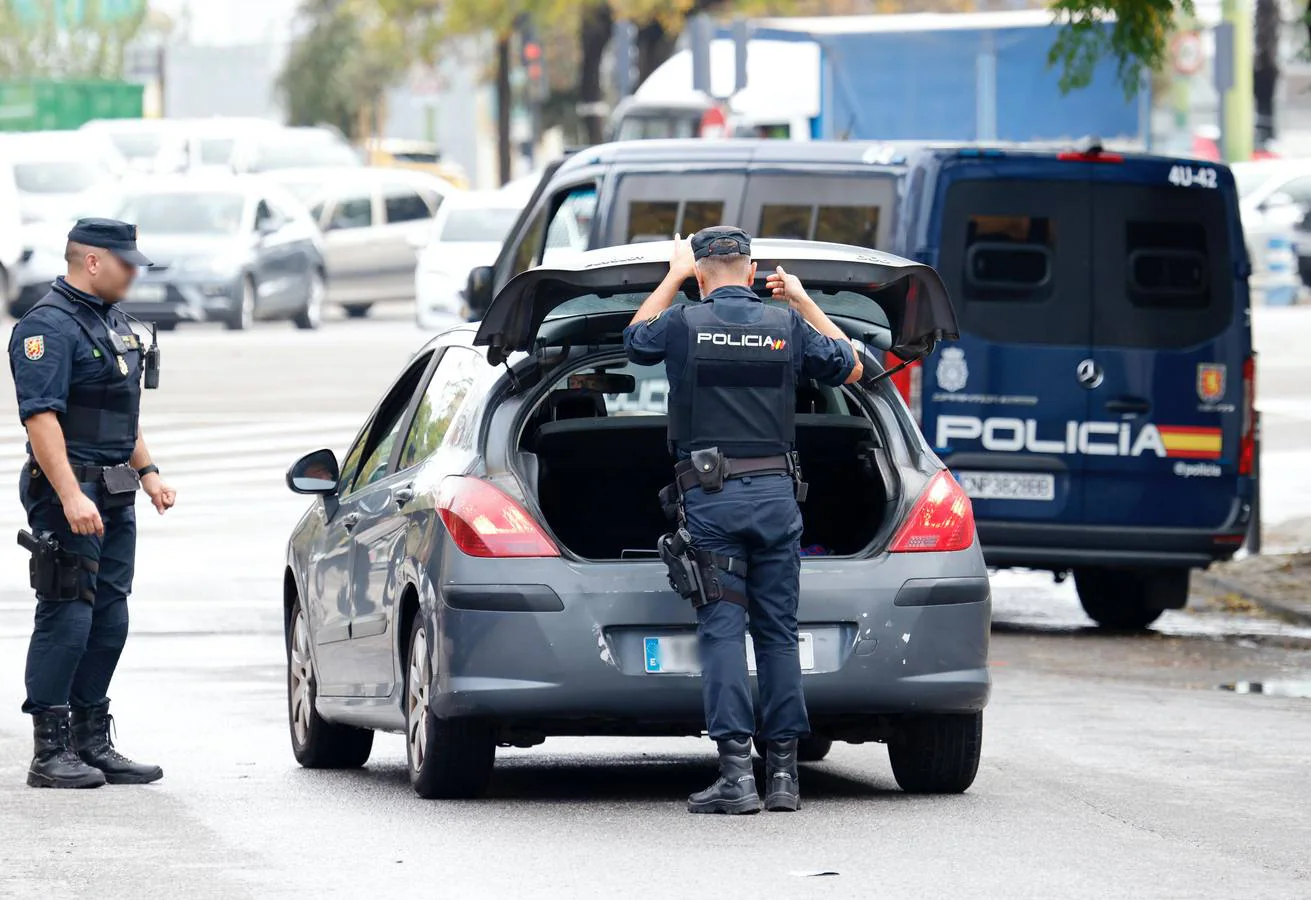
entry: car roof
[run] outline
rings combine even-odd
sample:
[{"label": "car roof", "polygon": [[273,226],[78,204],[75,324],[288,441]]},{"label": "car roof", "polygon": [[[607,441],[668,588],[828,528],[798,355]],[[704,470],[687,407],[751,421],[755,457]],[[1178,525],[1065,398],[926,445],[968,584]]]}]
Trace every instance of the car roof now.
[{"label": "car roof", "polygon": [[[1054,159],[1062,153],[1081,153],[1093,144],[1102,148],[1103,153],[1118,155],[1126,162],[1158,162],[1175,160],[1196,163],[1200,158],[1186,154],[1156,154],[1120,146],[1109,140],[1105,144],[1087,139],[1080,141],[1008,142],[917,142],[903,142],[912,146],[912,152],[926,154],[940,159],[955,158],[1001,158]],[[1211,160],[1203,160],[1207,165],[1224,166]]]},{"label": "car roof", "polygon": [[125,190],[138,194],[159,193],[175,194],[227,192],[240,193],[249,193],[259,190],[268,183],[260,175],[232,174],[222,172],[206,173],[183,175],[166,175],[135,179],[131,184],[125,186]]},{"label": "car roof", "polygon": [[896,154],[888,152],[893,143],[874,141],[789,141],[773,139],[714,139],[687,138],[625,141],[598,145],[574,152],[561,166],[559,173],[590,165],[724,164],[740,166],[805,163],[878,167],[895,161]]},{"label": "car roof", "polygon": [[427,172],[395,167],[362,165],[358,166],[330,166],[275,169],[260,174],[275,181],[296,182],[324,182],[325,193],[346,180],[356,183],[403,182],[432,186],[445,186],[448,191],[456,191],[455,187],[440,177]]}]

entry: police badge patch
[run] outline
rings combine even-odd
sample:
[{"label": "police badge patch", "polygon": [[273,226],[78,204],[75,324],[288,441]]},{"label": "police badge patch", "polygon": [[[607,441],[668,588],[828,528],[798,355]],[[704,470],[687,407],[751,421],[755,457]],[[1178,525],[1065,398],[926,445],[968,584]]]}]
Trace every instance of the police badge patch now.
[{"label": "police badge patch", "polygon": [[24,343],[24,352],[27,359],[34,361],[41,359],[43,357],[45,348],[43,335],[36,335],[25,338]]},{"label": "police badge patch", "polygon": [[966,386],[968,378],[968,369],[965,359],[964,351],[960,348],[950,347],[943,350],[936,371],[937,384],[940,388],[948,392],[958,392]]}]

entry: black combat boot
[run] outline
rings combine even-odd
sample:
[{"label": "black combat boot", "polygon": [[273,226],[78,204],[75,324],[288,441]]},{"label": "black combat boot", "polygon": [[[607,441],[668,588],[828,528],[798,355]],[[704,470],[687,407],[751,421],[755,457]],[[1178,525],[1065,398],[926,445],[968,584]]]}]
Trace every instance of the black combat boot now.
[{"label": "black combat boot", "polygon": [[32,787],[73,788],[95,788],[106,784],[104,773],[85,764],[72,749],[68,707],[56,707],[33,714],[34,726],[34,756],[27,777],[27,784]]},{"label": "black combat boot", "polygon": [[710,787],[689,797],[688,808],[691,813],[752,814],[760,812],[761,804],[756,787],[751,756],[751,743],[749,738],[718,740],[720,776]]},{"label": "black combat boot", "polygon": [[794,738],[789,740],[768,742],[766,771],[767,783],[765,809],[769,811],[796,811],[800,809],[800,802],[798,781],[797,754],[798,741]]},{"label": "black combat boot", "polygon": [[114,749],[110,733],[113,718],[108,712],[109,703],[107,701],[94,707],[72,710],[72,728],[75,748],[82,761],[104,773],[105,780],[110,784],[146,784],[159,780],[163,774],[162,769],[154,765],[136,763],[123,756]]}]

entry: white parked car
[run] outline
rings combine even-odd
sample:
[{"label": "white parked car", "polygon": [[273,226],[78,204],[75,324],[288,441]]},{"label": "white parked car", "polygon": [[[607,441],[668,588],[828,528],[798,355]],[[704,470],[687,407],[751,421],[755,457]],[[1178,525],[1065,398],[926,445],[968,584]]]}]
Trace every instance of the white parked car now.
[{"label": "white parked car", "polygon": [[306,206],[323,233],[328,273],[328,302],[342,306],[350,317],[363,317],[375,303],[413,300],[417,242],[431,229],[433,217],[447,196],[461,192],[440,178],[415,171],[361,166],[274,170],[262,176],[281,185]]},{"label": "white parked car", "polygon": [[99,190],[120,180],[126,169],[123,159],[108,143],[81,138],[79,132],[46,131],[21,133],[0,136],[0,155],[8,160],[17,192],[19,209],[24,223],[66,219],[72,211],[82,205],[82,198],[88,191]]},{"label": "white parked car", "polygon": [[171,120],[156,118],[93,119],[80,127],[78,136],[82,140],[94,140],[102,145],[112,146],[121,159],[124,168],[141,173],[152,173],[156,171],[157,158],[174,126]]},{"label": "white parked car", "polygon": [[429,329],[449,326],[455,318],[466,319],[467,313],[463,297],[469,273],[473,268],[494,264],[505,237],[522,210],[522,205],[516,198],[497,191],[477,191],[450,195],[440,208],[427,235],[422,238],[415,274],[416,316],[419,327]]},{"label": "white parked car", "polygon": [[1254,302],[1286,304],[1292,301],[1301,286],[1294,243],[1294,230],[1311,209],[1311,160],[1279,159],[1235,163],[1231,166],[1239,196],[1240,214],[1252,268],[1249,284]]}]

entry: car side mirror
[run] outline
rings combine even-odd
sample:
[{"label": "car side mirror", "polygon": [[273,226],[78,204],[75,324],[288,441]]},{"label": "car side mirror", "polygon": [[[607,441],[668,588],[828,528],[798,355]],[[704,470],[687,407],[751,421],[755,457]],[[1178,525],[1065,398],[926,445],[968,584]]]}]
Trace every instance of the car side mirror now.
[{"label": "car side mirror", "polygon": [[491,304],[493,282],[495,275],[494,268],[490,266],[480,266],[472,269],[468,278],[466,292],[466,301],[472,313],[483,315]]},{"label": "car side mirror", "polygon": [[333,495],[337,492],[340,473],[339,465],[333,450],[322,449],[304,456],[291,466],[286,475],[286,483],[291,491],[298,494],[321,495]]}]

